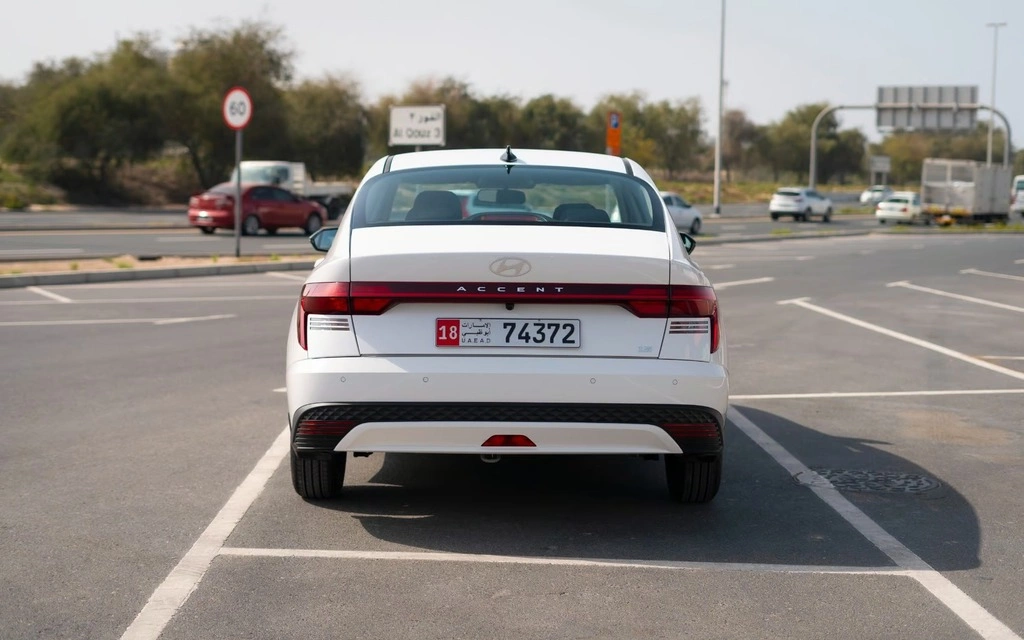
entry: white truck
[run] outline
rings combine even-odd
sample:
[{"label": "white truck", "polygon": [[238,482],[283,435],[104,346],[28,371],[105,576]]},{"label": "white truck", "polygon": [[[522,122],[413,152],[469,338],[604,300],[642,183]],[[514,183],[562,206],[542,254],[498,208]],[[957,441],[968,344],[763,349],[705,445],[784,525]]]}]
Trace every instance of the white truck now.
[{"label": "white truck", "polygon": [[1012,167],[999,165],[987,165],[983,162],[967,160],[937,159],[930,158],[923,161],[921,188],[921,202],[922,212],[933,217],[948,216],[957,221],[976,222],[1005,221],[1009,219]]},{"label": "white truck", "polygon": [[[242,182],[249,183],[270,184],[282,187],[306,198],[319,202],[327,209],[329,219],[336,219],[343,213],[355,190],[356,184],[349,182],[340,181],[334,182],[317,182],[310,179],[304,163],[284,161],[264,161],[242,161],[240,165]],[[237,171],[233,171],[230,178],[231,183],[236,180]]]}]

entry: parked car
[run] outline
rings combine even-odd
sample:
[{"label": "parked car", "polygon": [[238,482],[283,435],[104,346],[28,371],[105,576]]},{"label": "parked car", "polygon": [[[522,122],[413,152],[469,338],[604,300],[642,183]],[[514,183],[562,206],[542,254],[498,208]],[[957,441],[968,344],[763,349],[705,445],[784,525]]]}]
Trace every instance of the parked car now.
[{"label": "parked car", "polygon": [[[709,502],[717,494],[722,474],[723,428],[729,400],[726,346],[712,283],[690,257],[696,241],[676,229],[650,175],[638,163],[612,155],[543,150],[468,149],[404,153],[383,158],[368,169],[340,226],[325,228],[310,238],[314,247],[327,253],[308,276],[296,303],[286,341],[286,377],[292,486],[305,499],[329,499],[342,492],[347,456],[380,452],[466,454],[494,462],[507,455],[639,454],[663,462],[670,496],[680,502]],[[524,199],[538,203],[532,212],[497,208],[465,217],[458,193],[468,185],[500,191],[512,206]]]},{"label": "parked car", "polygon": [[860,204],[874,205],[893,195],[894,192],[892,188],[882,185],[875,185],[865,190],[860,196]]},{"label": "parked car", "polygon": [[1013,177],[1013,184],[1011,196],[1011,205],[1010,214],[1016,214],[1018,218],[1024,216],[1024,175],[1018,175]]},{"label": "parked car", "polygon": [[833,211],[831,199],[822,196],[815,190],[802,187],[785,187],[777,190],[770,200],[769,207],[770,216],[772,220],[777,220],[782,216],[792,216],[795,221],[807,221],[816,216],[820,216],[825,223],[830,222]]},{"label": "parked car", "polygon": [[880,224],[884,224],[890,221],[913,224],[920,221],[930,225],[932,221],[931,215],[922,213],[921,200],[919,194],[915,192],[895,192],[894,194],[876,205],[875,215]]},{"label": "parked car", "polygon": [[[311,235],[323,226],[328,217],[326,208],[319,203],[299,196],[283,188],[260,184],[242,184],[241,231],[243,235],[255,235],[262,229],[273,235],[280,228],[296,227]],[[188,214],[189,222],[206,234],[213,234],[217,228],[235,229],[234,206],[236,187],[234,183],[222,183],[199,195],[190,198]]]},{"label": "parked car", "polygon": [[702,226],[702,213],[695,207],[690,204],[677,193],[669,191],[660,191],[659,194],[668,210],[671,217],[678,229],[682,231],[686,231],[692,235],[696,235],[700,233]]}]

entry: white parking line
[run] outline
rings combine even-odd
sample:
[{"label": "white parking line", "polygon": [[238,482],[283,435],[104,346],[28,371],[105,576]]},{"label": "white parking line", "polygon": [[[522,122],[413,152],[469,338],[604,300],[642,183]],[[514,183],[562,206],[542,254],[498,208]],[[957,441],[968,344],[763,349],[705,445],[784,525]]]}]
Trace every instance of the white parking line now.
[{"label": "white parking line", "polygon": [[733,264],[721,264],[717,265],[708,265],[703,267],[703,270],[717,270],[734,268],[737,265]]},{"label": "white parking line", "polygon": [[789,473],[793,476],[809,478],[808,488],[874,545],[914,579],[983,638],[994,640],[1021,640],[1019,636],[893,536],[846,498],[826,480],[810,469],[740,412],[731,408],[729,419]]},{"label": "white parking line", "polygon": [[0,322],[0,327],[18,327],[29,326],[33,327],[44,326],[71,326],[125,324],[142,324],[165,325],[178,324],[234,318],[235,314],[221,314],[216,315],[193,317],[150,318],[132,319],[107,319],[85,320],[41,320]]},{"label": "white parking line", "polygon": [[358,560],[422,561],[559,566],[633,568],[710,571],[806,574],[902,575],[909,575],[904,569],[893,567],[862,567],[704,562],[619,560],[613,559],[588,559],[549,557],[512,556],[442,552],[414,552],[358,551],[323,549],[297,549],[224,547],[219,555],[243,557],[310,558],[321,558]]},{"label": "white parking line", "polygon": [[289,428],[285,427],[253,469],[237,488],[206,529],[153,593],[139,614],[121,636],[122,640],[157,639],[175,613],[186,601],[201,581],[213,560],[220,552],[224,543],[242,517],[259,495],[289,450]]},{"label": "white parking line", "polygon": [[36,286],[28,286],[25,290],[35,293],[60,303],[72,303],[73,300],[64,296],[57,294]]},{"label": "white parking line", "polygon": [[831,392],[776,394],[738,394],[729,396],[730,401],[775,400],[806,399],[876,398],[897,397],[936,396],[989,395],[1014,394],[1024,394],[1024,389],[984,389],[980,390],[933,390],[911,391],[865,392]]},{"label": "white parking line", "polygon": [[715,289],[719,289],[743,285],[765,283],[774,281],[774,277],[763,277],[752,279],[717,283],[713,284]]},{"label": "white parking line", "polygon": [[1014,261],[1014,264],[1024,264],[1024,259],[1019,259]]},{"label": "white parking line", "polygon": [[296,281],[300,281],[304,282],[306,279],[306,275],[298,275],[285,272],[266,272],[265,275],[267,276],[291,280]]},{"label": "white parking line", "polygon": [[952,293],[912,284],[908,281],[900,281],[887,284],[886,287],[899,287],[964,301],[1016,312],[1024,313],[1024,307],[1020,307],[959,294]]},{"label": "white parking line", "polygon": [[979,356],[983,359],[990,360],[1001,360],[1020,361],[1024,360],[1024,356],[1003,356],[987,355],[985,356]]},{"label": "white parking line", "polygon": [[176,237],[158,237],[154,239],[157,242],[219,242],[220,238],[212,237],[197,236],[191,237],[183,237],[180,236]]},{"label": "white parking line", "polygon": [[1020,276],[990,272],[971,268],[962,270],[958,273],[965,274],[977,275],[1020,281],[1024,281],[1024,276]]},{"label": "white parking line", "polygon": [[795,305],[887,336],[937,352],[973,365],[993,371],[1020,380],[1024,380],[1024,372],[1008,369],[942,346],[845,315],[807,302],[808,297],[781,301],[776,304],[785,305]]},{"label": "white parking line", "polygon": [[283,387],[279,388],[273,389],[273,392],[282,393],[287,391],[286,387]]},{"label": "white parking line", "polygon": [[[75,305],[92,304],[138,304],[153,303],[208,302],[245,301],[270,300],[296,300],[296,295],[280,295],[278,296],[218,296],[196,297],[148,298],[110,299],[79,299],[74,301]],[[0,306],[32,306],[56,304],[56,302],[46,301],[0,301]]]}]

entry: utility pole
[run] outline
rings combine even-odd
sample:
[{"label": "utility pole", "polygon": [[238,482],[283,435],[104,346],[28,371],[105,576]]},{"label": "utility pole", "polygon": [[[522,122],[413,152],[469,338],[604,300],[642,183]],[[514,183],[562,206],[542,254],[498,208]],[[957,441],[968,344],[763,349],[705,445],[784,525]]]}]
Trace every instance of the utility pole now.
[{"label": "utility pole", "polygon": [[720,57],[718,91],[718,132],[716,137],[714,179],[714,216],[721,216],[721,179],[722,159],[723,115],[724,69],[725,34],[726,0],[721,0],[721,24],[720,47]]},{"label": "utility pole", "polygon": [[[991,97],[990,106],[995,109],[997,59],[998,41],[998,32],[999,28],[1007,26],[1007,22],[1000,22],[998,23],[987,23],[986,26],[993,29],[993,49],[992,72]],[[990,166],[992,163],[992,159],[995,111],[990,111],[989,125],[988,128],[986,164]]]}]

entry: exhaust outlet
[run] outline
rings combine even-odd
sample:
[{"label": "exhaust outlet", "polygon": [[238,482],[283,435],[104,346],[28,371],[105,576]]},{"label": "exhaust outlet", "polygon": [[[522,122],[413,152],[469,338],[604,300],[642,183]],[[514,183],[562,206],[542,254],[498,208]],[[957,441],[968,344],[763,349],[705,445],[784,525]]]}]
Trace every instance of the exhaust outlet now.
[{"label": "exhaust outlet", "polygon": [[481,454],[480,458],[482,462],[490,464],[495,464],[501,461],[501,456],[497,454]]}]

